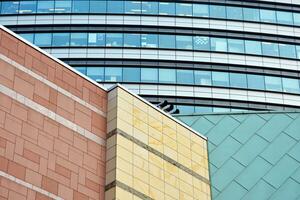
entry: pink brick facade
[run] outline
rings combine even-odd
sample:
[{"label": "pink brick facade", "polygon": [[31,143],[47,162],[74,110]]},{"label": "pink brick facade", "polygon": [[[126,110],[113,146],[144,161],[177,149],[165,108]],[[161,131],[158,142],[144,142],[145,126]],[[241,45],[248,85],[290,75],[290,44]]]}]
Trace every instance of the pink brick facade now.
[{"label": "pink brick facade", "polygon": [[[107,92],[100,88],[53,59],[15,37],[4,30],[0,29],[0,84],[1,88],[0,97],[0,199],[49,199],[53,198],[70,199],[91,199],[95,200],[104,199],[105,171],[105,153]],[[12,180],[8,177],[17,178]]]}]

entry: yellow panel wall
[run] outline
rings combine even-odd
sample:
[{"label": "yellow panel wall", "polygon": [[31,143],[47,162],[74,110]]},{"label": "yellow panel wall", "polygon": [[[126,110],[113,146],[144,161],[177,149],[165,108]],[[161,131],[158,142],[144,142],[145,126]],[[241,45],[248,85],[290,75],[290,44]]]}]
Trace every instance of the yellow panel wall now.
[{"label": "yellow panel wall", "polygon": [[207,142],[206,140],[177,122],[171,117],[154,108],[140,99],[118,86],[109,92],[108,99],[108,130],[106,165],[106,200],[117,199],[160,199],[171,200],[182,199],[186,200],[191,199],[197,199],[206,200],[210,199],[210,190],[207,151]]}]

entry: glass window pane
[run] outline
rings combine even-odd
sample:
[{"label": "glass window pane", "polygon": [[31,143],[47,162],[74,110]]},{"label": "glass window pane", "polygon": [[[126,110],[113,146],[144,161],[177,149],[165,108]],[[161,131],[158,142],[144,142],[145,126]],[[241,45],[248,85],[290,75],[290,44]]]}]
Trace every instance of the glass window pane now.
[{"label": "glass window pane", "polygon": [[53,33],[53,40],[52,42],[53,46],[69,46],[70,37],[70,33]]},{"label": "glass window pane", "polygon": [[106,67],[105,70],[105,81],[117,82],[122,81],[122,68],[118,67],[116,68],[112,68]]},{"label": "glass window pane", "polygon": [[262,55],[261,42],[257,41],[246,40],[245,43],[245,52],[248,54]]},{"label": "glass window pane", "polygon": [[38,1],[37,2],[37,13],[53,13],[54,11],[54,1],[48,1],[40,0]]},{"label": "glass window pane", "polygon": [[136,14],[140,14],[141,12],[141,2],[139,1],[125,1],[125,13]]},{"label": "glass window pane", "polygon": [[194,74],[192,70],[177,70],[177,83],[180,84],[194,84]]},{"label": "glass window pane", "polygon": [[141,38],[140,34],[124,34],[124,46],[127,47],[140,47],[141,45]]},{"label": "glass window pane", "polygon": [[159,35],[159,48],[170,48],[174,49],[175,47],[175,36],[173,35]]},{"label": "glass window pane", "polygon": [[214,51],[219,51],[226,52],[227,50],[227,40],[223,38],[211,38],[211,50]]},{"label": "glass window pane", "polygon": [[58,13],[70,13],[71,11],[72,1],[70,0],[56,0],[55,3],[55,12]]},{"label": "glass window pane", "polygon": [[190,36],[181,36],[177,35],[176,38],[176,48],[179,49],[192,49],[192,37]]},{"label": "glass window pane", "polygon": [[299,27],[300,23],[300,13],[293,13],[294,23],[294,25],[298,25]]},{"label": "glass window pane", "polygon": [[230,112],[230,108],[218,107],[213,107],[213,112]]},{"label": "glass window pane", "polygon": [[141,71],[141,81],[144,82],[158,82],[158,69],[154,68],[142,68]]},{"label": "glass window pane", "polygon": [[261,9],[260,12],[260,17],[262,22],[267,22],[276,23],[277,19],[276,21],[276,15],[275,11],[271,10],[269,10]]},{"label": "glass window pane", "polygon": [[229,85],[229,74],[226,72],[212,72],[212,82],[214,86],[221,86],[228,87]]},{"label": "glass window pane", "polygon": [[198,85],[211,85],[212,81],[212,76],[210,71],[197,71],[193,72],[195,73],[195,84]]},{"label": "glass window pane", "polygon": [[243,8],[243,14],[244,20],[249,21],[260,21],[260,14],[258,9],[250,8]]},{"label": "glass window pane", "polygon": [[281,24],[286,24],[293,25],[293,16],[292,12],[276,11],[277,17],[277,22]]},{"label": "glass window pane", "polygon": [[88,41],[88,45],[91,46],[103,46],[101,47],[105,46],[105,34],[103,33],[89,33]]},{"label": "glass window pane", "polygon": [[236,73],[230,73],[230,86],[232,87],[243,88],[247,88],[247,79],[246,74]]},{"label": "glass window pane", "polygon": [[119,47],[123,45],[123,34],[119,33],[107,33],[106,36],[106,46],[119,46]]},{"label": "glass window pane", "polygon": [[77,13],[89,13],[89,0],[73,0],[72,12]]},{"label": "glass window pane", "polygon": [[240,53],[244,53],[244,40],[230,39],[228,39],[228,50],[229,52]]},{"label": "glass window pane", "polygon": [[204,106],[195,106],[195,112],[198,113],[211,113],[212,111],[212,107]]},{"label": "glass window pane", "polygon": [[20,1],[20,5],[19,12],[21,14],[36,13],[37,3],[36,1]]},{"label": "glass window pane", "polygon": [[143,0],[142,5],[142,13],[145,14],[151,14],[155,15],[158,14],[158,2],[144,2]]},{"label": "glass window pane", "polygon": [[86,75],[86,71],[87,71],[86,67],[74,67],[74,69],[85,75]]},{"label": "glass window pane", "polygon": [[158,46],[158,35],[154,34],[142,34],[141,37],[141,45],[142,47],[157,48]]},{"label": "glass window pane", "polygon": [[194,49],[197,50],[210,50],[210,41],[209,37],[201,36],[194,36],[193,45],[194,43]]},{"label": "glass window pane", "polygon": [[279,56],[278,45],[279,44],[264,42],[262,42],[262,45],[263,55],[272,56]]},{"label": "glass window pane", "polygon": [[279,44],[280,57],[293,58],[297,58],[296,54],[296,50],[294,45],[283,44]]},{"label": "glass window pane", "polygon": [[107,12],[110,13],[124,13],[124,1],[119,1],[109,0],[111,1],[107,1]]},{"label": "glass window pane", "polygon": [[175,3],[169,3],[163,2],[159,2],[159,14],[162,15],[175,15]]},{"label": "glass window pane", "polygon": [[87,33],[71,33],[71,43],[70,41],[71,46],[87,46]]},{"label": "glass window pane", "polygon": [[210,5],[210,17],[217,18],[226,18],[225,6],[214,5]]},{"label": "glass window pane", "polygon": [[104,0],[90,0],[90,13],[106,13],[106,3],[108,3]]},{"label": "glass window pane", "polygon": [[123,68],[123,81],[130,82],[140,82],[140,77],[141,69],[139,68]]},{"label": "glass window pane", "polygon": [[241,20],[243,20],[243,11],[241,7],[234,7],[228,6],[226,7],[227,17],[228,19]]},{"label": "glass window pane", "polygon": [[265,87],[264,76],[260,75],[256,75],[248,74],[247,77],[248,84],[248,88],[250,89],[265,90]]},{"label": "glass window pane", "polygon": [[286,78],[282,78],[283,87],[283,91],[285,92],[296,93],[300,93],[300,91],[299,80],[297,79]]},{"label": "glass window pane", "polygon": [[266,90],[277,91],[282,91],[282,86],[281,79],[280,77],[266,76],[265,77]]},{"label": "glass window pane", "polygon": [[30,42],[33,43],[34,39],[34,34],[30,33],[27,33],[23,34],[19,34],[21,37]]},{"label": "glass window pane", "polygon": [[176,83],[176,73],[175,69],[159,69],[159,82],[162,83]]},{"label": "glass window pane", "polygon": [[195,106],[181,105],[177,105],[177,109],[179,110],[179,114],[191,114],[195,112],[194,107]]},{"label": "glass window pane", "polygon": [[188,3],[190,4],[184,3],[176,3],[176,15],[185,16],[192,16],[192,4]]},{"label": "glass window pane", "polygon": [[297,58],[300,59],[300,46],[296,46],[296,50]]},{"label": "glass window pane", "polygon": [[2,2],[1,14],[17,14],[19,9],[19,1],[6,1]]},{"label": "glass window pane", "polygon": [[87,67],[87,70],[86,75],[92,79],[99,82],[104,81],[104,67]]},{"label": "glass window pane", "polygon": [[35,35],[35,39],[34,44],[40,47],[47,47],[45,46],[49,47],[51,46],[52,36],[50,33],[38,33],[36,34]]},{"label": "glass window pane", "polygon": [[193,16],[200,17],[209,17],[209,6],[205,4],[193,4]]}]

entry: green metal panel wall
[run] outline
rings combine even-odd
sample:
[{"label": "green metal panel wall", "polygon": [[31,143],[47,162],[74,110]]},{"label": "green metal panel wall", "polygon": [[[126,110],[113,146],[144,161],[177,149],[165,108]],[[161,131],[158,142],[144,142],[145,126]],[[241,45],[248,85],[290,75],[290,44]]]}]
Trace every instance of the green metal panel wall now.
[{"label": "green metal panel wall", "polygon": [[277,200],[292,200],[296,199],[300,200],[300,113],[290,112],[283,113],[276,112],[238,113],[218,114],[196,115],[179,115],[174,116],[209,138],[209,151],[210,173],[212,185],[212,194],[214,200],[233,200],[237,199],[250,200],[263,200],[268,199]]}]

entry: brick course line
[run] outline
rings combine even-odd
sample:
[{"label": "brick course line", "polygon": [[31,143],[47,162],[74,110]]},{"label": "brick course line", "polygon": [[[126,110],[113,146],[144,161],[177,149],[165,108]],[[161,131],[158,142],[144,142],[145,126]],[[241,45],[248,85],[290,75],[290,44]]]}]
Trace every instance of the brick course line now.
[{"label": "brick course line", "polygon": [[99,137],[95,134],[87,130],[68,120],[52,111],[29,99],[5,86],[1,84],[0,85],[0,92],[8,96],[22,104],[34,110],[51,119],[76,132],[84,137],[97,143],[98,144],[105,146],[106,144],[105,140]]},{"label": "brick course line", "polygon": [[11,65],[25,73],[31,76],[47,85],[53,89],[72,99],[82,105],[103,116],[103,117],[107,117],[105,113],[94,106],[84,101],[83,100],[64,89],[58,86],[52,82],[35,73],[29,69],[23,66],[9,58],[2,54],[0,54],[0,59]]},{"label": "brick course line", "polygon": [[35,186],[22,180],[15,177],[0,170],[0,176],[9,180],[25,187],[35,191],[44,195],[53,199],[58,200],[62,200],[64,199],[56,195],[45,190]]}]

